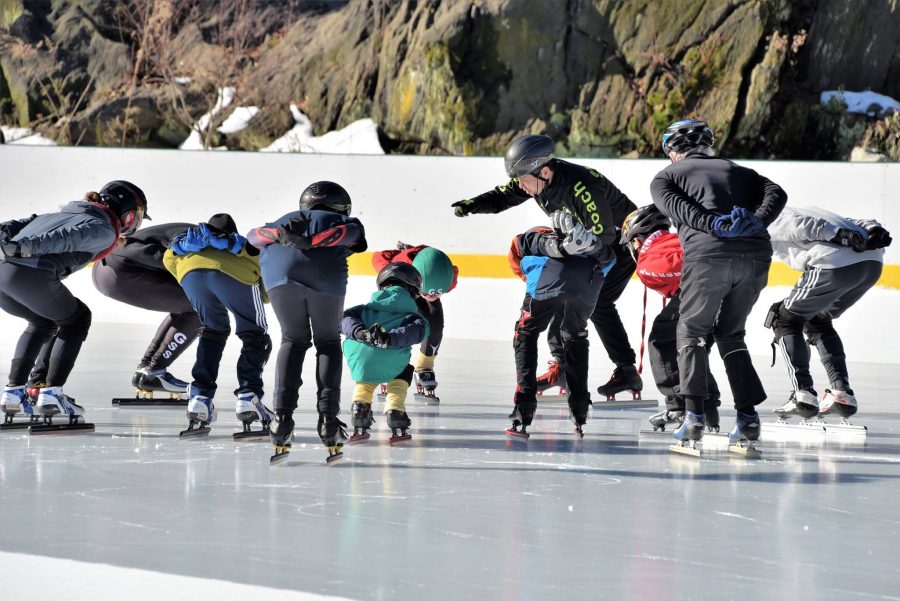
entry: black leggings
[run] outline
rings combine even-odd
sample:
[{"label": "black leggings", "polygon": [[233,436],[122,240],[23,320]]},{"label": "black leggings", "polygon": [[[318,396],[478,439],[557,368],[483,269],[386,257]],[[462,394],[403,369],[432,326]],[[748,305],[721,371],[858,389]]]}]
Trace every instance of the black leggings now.
[{"label": "black leggings", "polygon": [[429,336],[423,340],[420,346],[420,351],[422,355],[429,357],[437,355],[443,337],[444,321],[444,315],[440,298],[433,301],[427,301],[421,297],[417,297],[416,302],[420,314],[425,318],[429,325]]},{"label": "black leggings", "polygon": [[0,308],[12,315],[25,319],[29,324],[18,340],[11,364],[7,385],[14,386],[40,383],[36,381],[29,382],[29,376],[40,354],[46,363],[39,371],[46,371],[37,375],[48,386],[64,386],[91,326],[91,311],[65,287],[55,273],[35,268],[0,262]]}]

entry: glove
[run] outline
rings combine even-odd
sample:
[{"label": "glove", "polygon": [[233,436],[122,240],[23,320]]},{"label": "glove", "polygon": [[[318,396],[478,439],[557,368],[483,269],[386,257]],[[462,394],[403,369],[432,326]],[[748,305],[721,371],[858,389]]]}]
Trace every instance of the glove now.
[{"label": "glove", "polygon": [[398,241],[396,245],[396,249],[400,251],[403,251],[413,247],[413,245],[408,244],[401,241]]},{"label": "glove", "polygon": [[732,216],[732,220],[737,228],[741,231],[743,237],[762,237],[768,232],[762,219],[753,212],[743,207],[733,207]]},{"label": "glove", "polygon": [[569,232],[565,237],[560,245],[563,251],[570,255],[583,255],[588,254],[595,249],[599,241],[595,235],[589,231],[581,224],[577,223]]},{"label": "glove", "polygon": [[475,201],[472,199],[465,199],[451,204],[451,207],[453,207],[455,216],[459,217],[463,217],[469,215],[474,208]]},{"label": "glove", "polygon": [[290,219],[287,224],[278,228],[277,240],[282,245],[300,250],[306,250],[312,247],[309,239],[306,235],[309,221],[304,216]]},{"label": "glove", "polygon": [[856,252],[862,252],[866,250],[866,241],[860,233],[856,231],[840,228],[834,238],[832,238],[829,242],[850,248]]},{"label": "glove", "polygon": [[727,233],[731,230],[732,224],[731,215],[720,215],[714,219],[711,228],[710,233],[717,237],[729,237]]},{"label": "glove", "polygon": [[887,247],[891,244],[892,239],[888,231],[881,226],[875,226],[867,231],[868,236],[867,237],[865,246],[866,250],[873,250]]},{"label": "glove", "polygon": [[562,210],[556,210],[551,217],[551,224],[554,230],[564,236],[568,235],[574,228],[577,222],[572,214]]},{"label": "glove", "polygon": [[390,336],[388,332],[384,330],[376,323],[367,329],[362,327],[358,328],[354,333],[354,338],[359,341],[381,348],[388,348],[390,345]]},{"label": "glove", "polygon": [[21,250],[18,244],[11,241],[7,241],[0,244],[0,252],[2,252],[4,258],[11,257],[21,257]]}]

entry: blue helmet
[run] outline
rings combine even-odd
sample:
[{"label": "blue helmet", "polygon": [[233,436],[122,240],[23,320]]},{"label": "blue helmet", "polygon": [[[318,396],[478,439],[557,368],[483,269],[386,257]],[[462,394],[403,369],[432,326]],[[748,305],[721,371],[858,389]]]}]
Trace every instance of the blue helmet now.
[{"label": "blue helmet", "polygon": [[670,124],[663,134],[661,147],[664,154],[668,155],[669,151],[682,152],[701,146],[712,146],[714,139],[713,132],[706,122],[696,119],[682,119]]}]

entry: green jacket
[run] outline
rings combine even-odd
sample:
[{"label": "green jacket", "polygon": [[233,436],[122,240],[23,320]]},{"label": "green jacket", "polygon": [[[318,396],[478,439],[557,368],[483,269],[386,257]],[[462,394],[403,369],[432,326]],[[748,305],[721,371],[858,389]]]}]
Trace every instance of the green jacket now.
[{"label": "green jacket", "polygon": [[[428,322],[418,312],[415,302],[409,292],[399,286],[390,286],[374,293],[369,304],[356,306],[346,310],[341,324],[342,333],[346,336],[343,349],[353,379],[358,382],[383,383],[397,377],[409,363],[411,355],[411,346],[420,342],[429,335]],[[360,328],[368,329],[375,324],[390,334],[390,347],[380,348],[354,339],[354,335]]]}]

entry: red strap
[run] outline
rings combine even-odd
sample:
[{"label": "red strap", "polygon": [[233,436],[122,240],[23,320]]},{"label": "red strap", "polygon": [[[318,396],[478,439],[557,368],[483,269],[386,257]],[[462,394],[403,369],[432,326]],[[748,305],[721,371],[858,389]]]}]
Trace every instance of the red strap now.
[{"label": "red strap", "polygon": [[642,374],[643,359],[645,347],[645,343],[646,317],[647,293],[647,285],[644,286],[642,316],[641,339],[639,364],[637,370],[637,374]]},{"label": "red strap", "polygon": [[107,206],[103,204],[94,202],[88,202],[92,205],[101,208],[110,216],[115,232],[115,237],[113,243],[107,248],[96,254],[92,260],[94,262],[100,261],[106,257],[118,246],[121,227],[118,216]]}]

